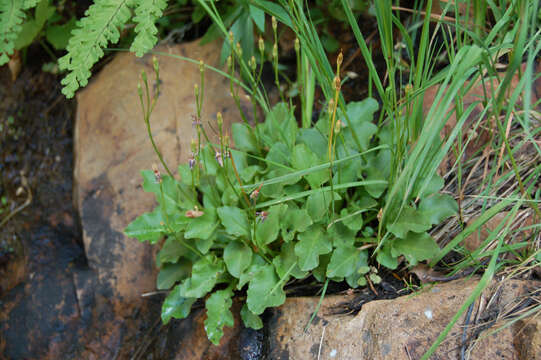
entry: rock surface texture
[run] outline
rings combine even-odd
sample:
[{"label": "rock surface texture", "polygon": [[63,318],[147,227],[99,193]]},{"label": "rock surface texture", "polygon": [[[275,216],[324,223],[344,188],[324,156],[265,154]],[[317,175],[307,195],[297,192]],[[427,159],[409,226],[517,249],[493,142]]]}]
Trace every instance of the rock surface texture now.
[{"label": "rock surface texture", "polygon": [[[156,273],[154,255],[157,248],[123,236],[123,230],[131,221],[144,212],[152,210],[155,203],[153,195],[145,193],[142,188],[141,169],[150,169],[153,163],[160,163],[151,145],[143,118],[137,90],[141,71],[145,70],[153,87],[154,75],[151,54],[139,59],[125,52],[114,57],[83,91],[79,91],[75,138],[76,159],[75,166],[75,197],[81,218],[84,245],[90,271],[74,278],[81,311],[95,311],[102,318],[94,322],[104,335],[97,337],[91,353],[111,358],[123,343],[121,354],[127,351],[125,339],[142,325],[144,316],[141,312],[149,303],[154,305],[153,315],[147,318],[153,322],[159,319],[159,308],[162,298],[142,299],[141,294],[155,290]],[[167,56],[157,55],[160,66],[160,95],[150,122],[155,141],[172,171],[182,162],[187,162],[190,152],[190,144],[195,135],[192,117],[196,112],[194,85],[200,82],[199,65]],[[205,93],[203,103],[202,125],[209,129],[208,124],[216,121],[216,112],[222,112],[225,125],[229,124],[238,117],[238,111],[229,93],[229,80],[207,69],[205,76]],[[196,42],[179,45],[158,47],[156,51],[193,58],[215,67],[219,66],[220,45],[216,43],[201,46]]]},{"label": "rock surface texture", "polygon": [[[478,279],[456,281],[428,286],[421,293],[404,296],[391,300],[379,300],[365,303],[357,315],[348,314],[344,309],[356,307],[354,298],[348,301],[343,297],[329,297],[325,299],[316,319],[306,333],[304,328],[317,305],[318,298],[289,298],[282,307],[275,311],[269,322],[270,359],[278,360],[325,359],[419,359],[436,339],[477,285]],[[432,358],[437,359],[460,359],[461,353],[469,354],[471,359],[541,359],[540,330],[540,320],[531,318],[517,322],[508,330],[484,337],[503,323],[503,319],[517,315],[517,309],[524,308],[531,293],[537,291],[539,296],[539,282],[512,280],[501,283],[494,282],[474,304],[468,321],[462,316]]]}]

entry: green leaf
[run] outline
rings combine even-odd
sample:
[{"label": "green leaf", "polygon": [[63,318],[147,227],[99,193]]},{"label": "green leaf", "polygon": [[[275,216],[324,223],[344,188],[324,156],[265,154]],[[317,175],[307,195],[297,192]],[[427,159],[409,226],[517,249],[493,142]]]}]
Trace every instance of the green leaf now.
[{"label": "green leaf", "polygon": [[157,267],[161,267],[165,263],[176,263],[180,257],[185,257],[191,260],[196,260],[195,255],[178,240],[173,237],[168,237],[159,253],[157,254],[156,261]]},{"label": "green leaf", "polygon": [[331,259],[328,265],[326,275],[329,277],[346,277],[352,274],[356,270],[356,266],[358,261],[360,250],[359,250],[353,246],[346,246],[348,245],[335,248],[332,254]]},{"label": "green leaf", "polygon": [[274,16],[281,22],[288,26],[288,27],[293,28],[293,25],[290,17],[287,11],[279,4],[272,1],[258,0],[254,0],[254,3],[259,7],[263,9],[268,13]]},{"label": "green leaf", "polygon": [[191,239],[195,238],[204,240],[209,239],[219,225],[217,221],[216,213],[215,209],[211,208],[206,208],[202,210],[204,215],[189,220],[184,237],[187,239]]},{"label": "green leaf", "polygon": [[322,226],[312,225],[307,231],[299,234],[298,237],[299,241],[295,246],[295,253],[298,259],[298,263],[301,270],[306,271],[311,270],[318,266],[319,260],[319,256],[331,252],[332,246],[329,238],[325,235]]},{"label": "green leaf", "polygon": [[299,232],[303,232],[312,224],[312,220],[308,214],[307,209],[297,209],[289,208],[286,213],[283,220],[280,223],[282,231],[281,233],[283,238],[286,242],[293,240],[295,233]]},{"label": "green leaf", "polygon": [[247,292],[247,298],[246,303],[250,311],[259,316],[267,307],[274,307],[282,305],[285,301],[286,296],[283,290],[283,284],[279,285],[279,280],[272,265],[268,264],[261,266],[250,282]]},{"label": "green leaf", "polygon": [[201,298],[206,295],[209,291],[213,289],[219,277],[225,270],[224,264],[222,260],[216,258],[214,255],[208,254],[193,264],[191,277],[183,281],[181,285],[181,295],[184,297],[190,297]]},{"label": "green leaf", "polygon": [[267,163],[270,170],[278,168],[283,169],[275,164],[280,164],[285,166],[289,166],[290,162],[291,154],[287,146],[280,142],[273,143],[266,157]]},{"label": "green leaf", "polygon": [[277,273],[280,278],[284,278],[287,276],[292,276],[298,279],[303,279],[308,275],[308,271],[301,271],[297,263],[297,258],[295,254],[294,249],[295,244],[291,242],[289,243],[284,243],[281,248],[281,251],[279,256],[274,257],[273,262]]},{"label": "green leaf", "polygon": [[246,183],[251,182],[254,177],[258,172],[259,174],[262,170],[261,166],[255,165],[250,165],[252,166],[248,166],[242,170],[239,170],[239,174],[242,180]]},{"label": "green leaf", "polygon": [[310,128],[304,129],[304,128],[299,130],[299,134],[297,137],[297,143],[301,144],[305,144],[310,150],[320,158],[324,158],[328,156],[327,151],[327,147],[328,145],[327,140],[324,135],[315,128]]},{"label": "green leaf", "polygon": [[326,279],[326,275],[327,267],[330,261],[331,256],[330,252],[329,254],[322,255],[320,258],[320,263],[316,269],[312,270],[312,274],[316,279],[316,280],[320,282],[324,282]]},{"label": "green leaf", "polygon": [[228,270],[230,274],[237,278],[240,278],[242,272],[251,264],[252,260],[252,250],[244,244],[240,242],[236,241],[231,241],[225,248],[223,257]]},{"label": "green leaf", "polygon": [[387,229],[396,236],[400,238],[405,238],[408,232],[421,233],[426,231],[431,228],[432,225],[427,215],[423,213],[408,206],[404,208],[396,221],[387,225]]},{"label": "green leaf", "polygon": [[15,40],[14,45],[15,49],[19,50],[24,48],[30,45],[34,40],[40,32],[41,28],[34,20],[29,20],[23,24],[21,30],[18,35],[17,39]]},{"label": "green leaf", "polygon": [[63,50],[67,47],[72,30],[75,29],[77,19],[73,16],[67,23],[60,25],[55,25],[46,27],[45,35],[48,42],[53,45],[56,50]]},{"label": "green leaf", "polygon": [[254,153],[258,153],[257,141],[254,134],[254,130],[246,124],[242,123],[234,123],[232,126],[232,135],[234,143],[236,148],[243,151]]},{"label": "green leaf", "polygon": [[186,298],[180,295],[181,291],[180,290],[181,285],[178,285],[173,288],[165,299],[162,305],[161,317],[164,324],[167,324],[171,318],[179,319],[183,319],[187,317],[190,313],[192,305],[198,299],[194,298]]},{"label": "green leaf", "polygon": [[444,185],[444,179],[435,173],[427,182],[424,177],[417,180],[414,185],[412,193],[413,197],[423,198],[436,193],[442,189]]},{"label": "green leaf", "polygon": [[333,239],[334,246],[340,246],[338,245],[347,246],[353,246],[355,242],[355,239],[357,231],[352,230],[345,225],[341,222],[334,222],[327,230],[328,235]]},{"label": "green leaf", "polygon": [[391,251],[391,247],[389,246],[384,245],[377,254],[377,255],[376,259],[378,263],[388,268],[393,270],[397,268],[398,266],[397,256],[392,256]]},{"label": "green leaf", "polygon": [[331,35],[327,33],[323,33],[321,37],[321,42],[327,52],[331,52],[332,53],[337,51],[340,47],[340,43]]},{"label": "green leaf", "polygon": [[56,8],[49,5],[49,0],[42,0],[37,4],[35,11],[35,17],[33,20],[29,20],[24,23],[18,37],[17,38],[14,45],[16,49],[21,49],[28,46],[37,38],[41,31],[45,23],[55,12]]},{"label": "green leaf", "polygon": [[250,328],[257,330],[261,329],[263,327],[263,323],[261,319],[258,315],[256,315],[249,310],[247,304],[244,304],[240,311],[241,318],[245,326],[245,327]]},{"label": "green leaf", "polygon": [[41,0],[36,7],[35,12],[35,19],[36,23],[40,29],[41,29],[47,20],[55,13],[56,9],[54,6],[49,5],[49,0]]},{"label": "green leaf", "polygon": [[143,170],[141,173],[144,179],[143,186],[144,191],[153,193],[155,196],[157,201],[171,218],[179,215],[181,210],[179,205],[186,209],[193,208],[194,205],[193,200],[187,199],[180,196],[179,191],[178,184],[175,179],[167,175],[162,175],[162,182],[158,183],[155,178],[153,171],[147,170]]},{"label": "green leaf", "polygon": [[[293,167],[297,170],[302,170],[317,166],[323,163],[323,161],[320,161],[316,155],[304,144],[298,144],[294,147],[292,155],[291,160]],[[325,169],[313,172],[305,176],[308,182],[312,188],[318,188],[329,179],[329,172]]]},{"label": "green leaf", "polygon": [[252,261],[250,265],[241,275],[239,279],[239,282],[237,286],[237,290],[241,290],[244,285],[252,280],[255,276],[261,269],[265,265],[267,264],[265,260],[260,256],[255,253],[252,257]]},{"label": "green leaf", "polygon": [[434,225],[440,223],[447,218],[454,215],[458,212],[458,207],[457,203],[452,196],[443,194],[435,194],[433,195],[422,199],[419,205],[419,210],[426,214],[430,222]]},{"label": "green leaf", "polygon": [[181,262],[173,264],[169,263],[164,264],[160,270],[157,279],[157,288],[160,290],[168,289],[172,286],[177,282],[183,280],[189,276],[191,271],[191,264],[188,260],[184,259]]},{"label": "green leaf", "polygon": [[216,155],[213,151],[210,146],[206,145],[201,151],[202,163],[203,161],[204,169],[206,170],[206,174],[210,176],[216,176],[217,172],[220,167],[220,166],[217,161],[215,155]]},{"label": "green leaf", "polygon": [[228,206],[224,206],[217,209],[218,215],[221,221],[224,226],[227,233],[234,236],[241,237],[250,238],[250,227],[247,215],[245,211],[240,209],[240,208]]},{"label": "green leaf", "polygon": [[287,209],[287,205],[283,204],[271,206],[268,211],[268,215],[264,221],[259,221],[256,225],[256,241],[259,246],[268,244],[272,242],[277,238],[280,227],[280,220]]},{"label": "green leaf", "polygon": [[330,192],[318,191],[310,195],[309,194],[306,204],[306,209],[308,213],[314,222],[319,222],[324,216],[327,212],[329,208],[331,201],[332,196]]},{"label": "green leaf", "polygon": [[205,329],[208,338],[214,345],[218,345],[223,335],[223,327],[225,326],[234,327],[234,320],[233,315],[230,309],[232,305],[232,298],[233,292],[231,288],[228,288],[223,290],[219,290],[210,295],[206,302],[207,316],[204,322]]},{"label": "green leaf", "polygon": [[192,19],[192,22],[195,24],[199,23],[206,15],[206,12],[204,8],[198,4],[196,4],[194,9],[191,15]]},{"label": "green leaf", "polygon": [[166,230],[161,209],[158,206],[153,212],[145,213],[137,218],[124,229],[125,236],[137,238],[140,242],[148,241],[152,244],[156,243],[164,234]]},{"label": "green leaf", "polygon": [[229,187],[226,187],[222,194],[222,204],[228,206],[234,206],[238,205],[239,199],[239,195],[232,187],[228,186]]},{"label": "green leaf", "polygon": [[363,275],[371,270],[368,266],[368,254],[366,250],[359,252],[356,262],[354,266],[354,271],[350,275],[346,276],[346,280],[348,284],[353,288],[360,286],[364,286],[365,279]]},{"label": "green leaf", "polygon": [[[366,181],[383,180],[387,180],[383,173],[376,167],[371,166],[365,169],[366,177]],[[373,184],[371,185],[366,185],[365,188],[368,193],[374,198],[379,198],[383,193],[387,187],[387,184]]]},{"label": "green leaf", "polygon": [[250,15],[260,32],[263,33],[265,32],[265,15],[264,11],[254,6],[250,5],[249,6]]},{"label": "green leaf", "polygon": [[345,118],[342,118],[342,123],[345,124],[348,131],[344,130],[344,136],[346,137],[346,141],[352,145],[352,147],[356,148],[353,143],[353,137],[349,135],[349,131],[355,132],[363,151],[368,149],[370,141],[373,135],[377,133],[377,126],[372,123],[373,115],[379,107],[377,101],[371,98],[368,98],[359,102],[351,102],[347,104],[347,110],[346,110],[349,120],[349,124]]},{"label": "green leaf", "polygon": [[295,117],[286,103],[281,102],[275,105],[267,115],[265,122],[266,133],[275,141],[272,142],[281,142],[287,145],[289,149],[292,149],[295,144],[296,137],[298,129]]},{"label": "green leaf", "polygon": [[340,213],[340,218],[344,220],[341,222],[351,230],[356,231],[361,229],[363,225],[363,219],[361,210],[356,210],[355,208],[351,209],[347,208],[343,208]]},{"label": "green leaf", "polygon": [[428,260],[435,256],[440,250],[434,239],[426,232],[418,234],[410,232],[404,239],[396,239],[392,244],[392,251],[391,253],[393,256],[404,255],[407,261],[412,265],[416,265],[419,261]]}]

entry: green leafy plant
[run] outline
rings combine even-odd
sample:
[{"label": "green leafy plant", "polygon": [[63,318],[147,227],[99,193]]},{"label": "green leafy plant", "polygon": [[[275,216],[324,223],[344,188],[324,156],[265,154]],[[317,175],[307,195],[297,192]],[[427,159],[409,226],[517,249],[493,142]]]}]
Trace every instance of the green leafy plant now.
[{"label": "green leafy plant", "polygon": [[81,86],[85,87],[91,74],[90,69],[104,54],[103,49],[110,43],[116,43],[120,37],[120,30],[132,17],[136,24],[135,31],[136,35],[130,48],[136,55],[141,56],[152,48],[157,40],[156,35],[158,31],[155,24],[157,20],[162,14],[167,4],[167,0],[135,0],[131,1],[125,0],[97,0],[89,8],[82,19],[77,22],[77,28],[73,31],[67,47],[68,54],[59,59],[59,66],[61,70],[67,70],[69,74],[61,81],[64,86],[62,91],[68,97],[73,97],[75,91]]},{"label": "green leafy plant", "polygon": [[38,1],[39,0],[0,0],[0,65],[6,64],[9,60],[9,57],[13,52],[15,48],[15,42],[19,34],[23,28],[23,23],[26,17],[25,11],[35,7]]},{"label": "green leafy plant", "polygon": [[[75,27],[76,20],[74,16],[66,22],[58,12],[56,7],[52,5],[50,0],[32,1],[11,1],[3,0],[0,4],[0,23],[3,39],[0,39],[0,65],[6,63],[14,50],[20,50],[25,48],[35,41],[39,39],[45,50],[50,54],[53,59],[56,59],[52,52],[42,40],[42,36],[57,50],[65,49],[67,45],[71,30]],[[34,13],[32,16],[32,8]]]},{"label": "green leafy plant", "polygon": [[[124,231],[128,236],[155,244],[165,237],[165,241],[157,257],[157,266],[161,268],[157,282],[158,289],[171,289],[162,306],[162,320],[166,323],[172,318],[185,318],[196,299],[206,299],[207,319],[204,326],[210,340],[217,345],[223,333],[223,326],[233,326],[233,316],[230,309],[235,290],[247,293],[240,315],[245,325],[256,329],[263,327],[259,316],[268,308],[281,305],[285,300],[284,286],[292,280],[313,276],[319,281],[345,281],[353,288],[380,280],[369,261],[372,251],[377,245],[376,233],[379,212],[385,202],[388,187],[390,146],[387,127],[378,128],[371,122],[379,104],[373,99],[348,104],[344,113],[332,103],[313,127],[299,128],[290,105],[280,102],[270,110],[264,121],[253,128],[245,123],[234,123],[231,130],[233,146],[224,131],[221,115],[217,115],[216,127],[220,134],[219,144],[193,142],[192,159],[178,168],[178,181],[164,162],[168,175],[162,175],[158,170],[142,172],[144,190],[155,194],[158,205],[154,210],[135,219]],[[441,178],[434,177],[427,188],[412,193],[409,204],[388,226],[391,238],[378,256],[378,261],[390,268],[396,268],[398,256],[404,256],[412,264],[434,257],[439,249],[427,230],[456,211],[456,204],[452,198],[438,193],[443,183]],[[150,136],[150,114],[157,98],[152,97],[145,77],[140,95]],[[196,120],[197,131],[207,138],[205,128]],[[198,110],[202,101],[196,91]]]}]

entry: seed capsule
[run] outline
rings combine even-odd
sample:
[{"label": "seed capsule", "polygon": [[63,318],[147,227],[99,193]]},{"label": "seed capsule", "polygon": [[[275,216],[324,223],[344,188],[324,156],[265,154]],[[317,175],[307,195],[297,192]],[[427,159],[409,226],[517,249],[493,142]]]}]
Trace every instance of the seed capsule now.
[{"label": "seed capsule", "polygon": [[197,218],[202,216],[203,214],[204,216],[204,212],[199,210],[197,206],[195,206],[193,210],[187,210],[185,214],[186,217],[191,218]]}]

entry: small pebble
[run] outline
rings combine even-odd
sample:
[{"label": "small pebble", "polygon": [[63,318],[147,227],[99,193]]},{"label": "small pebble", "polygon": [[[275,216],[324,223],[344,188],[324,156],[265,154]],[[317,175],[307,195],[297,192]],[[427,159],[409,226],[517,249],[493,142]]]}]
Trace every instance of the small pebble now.
[{"label": "small pebble", "polygon": [[330,357],[334,358],[337,354],[337,350],[335,349],[333,349],[330,353]]}]

